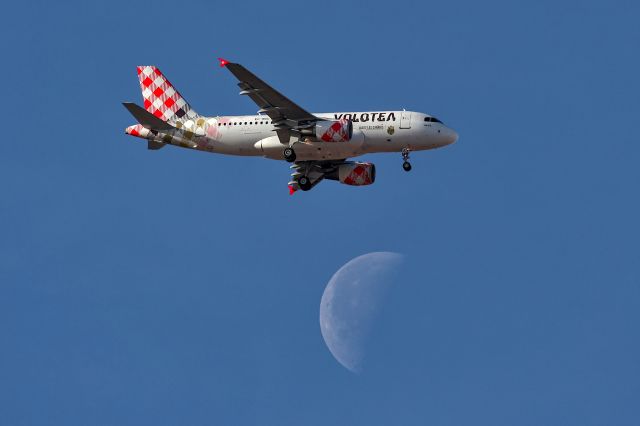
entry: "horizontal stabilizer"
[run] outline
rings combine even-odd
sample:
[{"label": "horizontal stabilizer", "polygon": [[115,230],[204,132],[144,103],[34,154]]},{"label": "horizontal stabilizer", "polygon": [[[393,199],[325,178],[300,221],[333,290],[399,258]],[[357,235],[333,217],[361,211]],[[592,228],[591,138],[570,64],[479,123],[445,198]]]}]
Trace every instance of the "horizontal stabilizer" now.
[{"label": "horizontal stabilizer", "polygon": [[150,129],[157,130],[170,130],[175,128],[166,122],[157,117],[138,105],[134,103],[128,102],[124,102],[123,104],[139,123],[146,127]]},{"label": "horizontal stabilizer", "polygon": [[167,144],[163,143],[154,141],[148,141],[148,149],[151,150],[157,150],[162,148]]}]

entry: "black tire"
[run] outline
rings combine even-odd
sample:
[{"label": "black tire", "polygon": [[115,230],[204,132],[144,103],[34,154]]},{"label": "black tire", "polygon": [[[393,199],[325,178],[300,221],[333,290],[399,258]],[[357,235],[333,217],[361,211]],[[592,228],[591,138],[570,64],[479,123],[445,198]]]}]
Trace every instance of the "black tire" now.
[{"label": "black tire", "polygon": [[283,150],[283,155],[286,161],[289,162],[294,162],[296,158],[296,156],[295,152],[292,148],[288,147]]},{"label": "black tire", "polygon": [[310,190],[312,185],[308,177],[304,176],[301,176],[298,180],[298,184],[301,190],[306,191]]},{"label": "black tire", "polygon": [[406,172],[409,172],[412,168],[411,164],[407,161],[405,161],[402,166],[403,168]]}]

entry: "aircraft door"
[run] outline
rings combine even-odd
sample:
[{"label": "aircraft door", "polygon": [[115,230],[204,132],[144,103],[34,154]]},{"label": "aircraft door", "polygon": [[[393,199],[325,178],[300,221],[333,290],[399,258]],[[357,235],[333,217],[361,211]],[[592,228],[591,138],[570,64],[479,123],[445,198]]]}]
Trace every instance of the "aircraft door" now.
[{"label": "aircraft door", "polygon": [[400,128],[403,129],[407,129],[411,128],[411,112],[407,111],[402,111],[401,114]]}]

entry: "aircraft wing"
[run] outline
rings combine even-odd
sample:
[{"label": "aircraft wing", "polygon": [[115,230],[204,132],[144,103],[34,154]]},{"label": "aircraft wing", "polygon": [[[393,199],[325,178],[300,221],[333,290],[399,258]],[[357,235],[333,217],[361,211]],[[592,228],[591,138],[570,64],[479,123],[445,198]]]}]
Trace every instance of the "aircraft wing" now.
[{"label": "aircraft wing", "polygon": [[231,72],[239,81],[238,85],[241,90],[240,94],[249,96],[256,104],[260,108],[259,112],[267,115],[273,120],[276,131],[281,142],[288,144],[290,136],[298,130],[304,128],[312,127],[314,122],[321,120],[299,106],[241,65],[236,63],[232,63],[219,57],[221,67],[227,67]]}]

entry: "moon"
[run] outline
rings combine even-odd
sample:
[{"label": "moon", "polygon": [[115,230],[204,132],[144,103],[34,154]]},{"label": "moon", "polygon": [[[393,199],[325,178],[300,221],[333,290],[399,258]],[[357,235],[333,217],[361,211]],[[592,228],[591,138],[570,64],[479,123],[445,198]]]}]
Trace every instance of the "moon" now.
[{"label": "moon", "polygon": [[388,289],[393,282],[395,273],[403,260],[403,255],[391,252],[372,252],[353,259],[340,268],[331,278],[324,291],[320,305],[320,327],[323,338],[328,348],[337,361],[349,370],[355,373],[361,372],[365,346],[376,315]]}]

